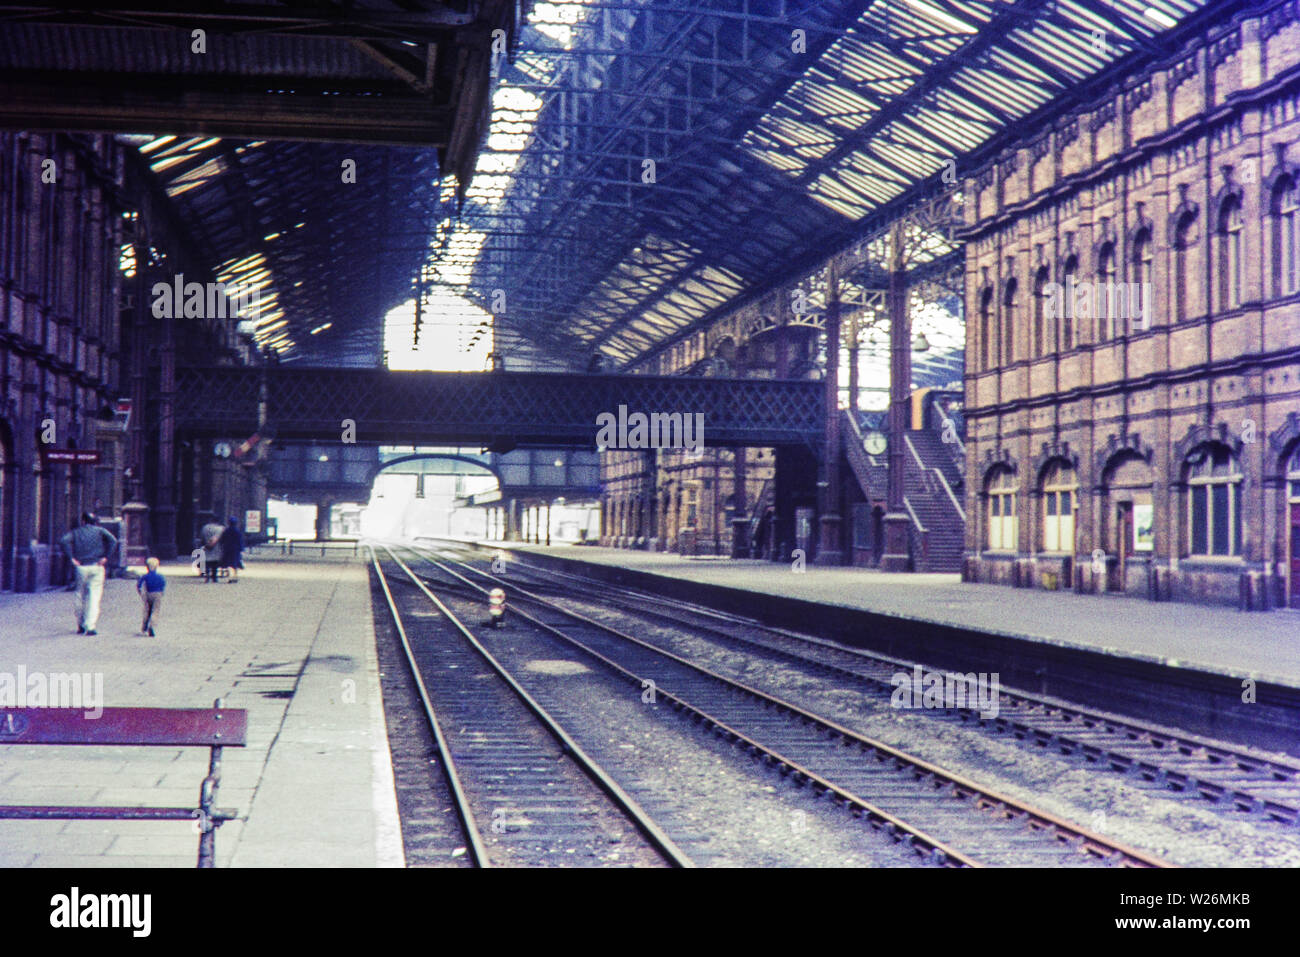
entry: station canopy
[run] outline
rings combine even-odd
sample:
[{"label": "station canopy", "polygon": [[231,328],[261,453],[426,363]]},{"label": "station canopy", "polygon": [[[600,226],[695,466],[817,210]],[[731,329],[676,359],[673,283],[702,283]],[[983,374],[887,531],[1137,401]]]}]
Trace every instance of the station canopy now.
[{"label": "station canopy", "polygon": [[[163,3],[85,7],[0,3],[0,123],[11,128],[81,130],[126,134],[157,175],[217,276],[260,285],[259,342],[294,360],[323,364],[379,363],[385,313],[395,304],[451,290],[496,315],[497,343],[575,367],[599,352],[615,366],[632,370],[739,305],[814,272],[827,256],[877,236],[897,216],[941,189],[945,167],[962,176],[1003,143],[1173,50],[1166,32],[1197,29],[1233,5],[1202,9],[1201,0],[528,0],[368,0],[347,4],[307,0],[296,4],[217,3],[199,12]],[[948,236],[937,235],[918,267],[953,263],[960,252]],[[880,283],[867,266],[842,278],[848,297]],[[191,52],[195,27],[206,29],[205,53]],[[341,181],[342,163],[356,160],[356,182]]]},{"label": "station canopy", "polygon": [[[375,365],[380,359],[384,313],[410,298],[442,210],[441,183],[469,181],[489,116],[492,44],[498,34],[507,49],[514,44],[525,0],[297,0],[289,5],[261,0],[192,4],[151,1],[113,4],[0,3],[0,127],[119,134],[139,150],[175,209],[171,232],[188,233],[189,247],[216,278],[255,286],[260,298],[258,344],[294,361]],[[156,260],[154,249],[148,262],[165,273],[174,267]]]},{"label": "station canopy", "polygon": [[[571,360],[599,352],[623,369],[648,369],[648,360],[739,305],[814,271],[829,255],[878,236],[896,216],[945,188],[1001,145],[1172,50],[1163,34],[1211,15],[1194,0],[837,0],[722,0],[718,2],[576,2],[535,3],[511,63],[500,63],[489,137],[459,217],[439,230],[433,267],[438,280],[466,286],[470,296],[497,314],[497,324]],[[951,234],[939,235],[916,264],[960,262]],[[849,296],[879,283],[878,270],[864,264],[862,274],[841,276]]]}]

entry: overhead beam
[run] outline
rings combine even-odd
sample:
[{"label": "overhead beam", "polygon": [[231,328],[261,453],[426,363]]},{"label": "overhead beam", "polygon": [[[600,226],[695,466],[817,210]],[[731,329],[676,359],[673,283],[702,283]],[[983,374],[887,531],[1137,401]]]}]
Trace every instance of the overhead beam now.
[{"label": "overhead beam", "polygon": [[195,90],[176,93],[174,80],[127,86],[120,81],[98,83],[92,78],[51,83],[27,73],[0,72],[0,127],[29,130],[71,130],[112,133],[198,134],[246,139],[329,141],[383,145],[445,147],[455,109],[430,105],[427,99],[408,94],[363,97]]}]

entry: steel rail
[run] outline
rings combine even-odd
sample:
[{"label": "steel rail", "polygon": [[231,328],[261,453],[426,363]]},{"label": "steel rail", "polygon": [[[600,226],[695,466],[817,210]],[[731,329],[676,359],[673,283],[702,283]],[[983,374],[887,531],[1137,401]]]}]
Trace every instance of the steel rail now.
[{"label": "steel rail", "polygon": [[[835,795],[838,800],[866,817],[873,827],[885,830],[894,840],[903,842],[919,852],[926,851],[942,864],[960,867],[983,867],[981,863],[863,798],[842,788],[772,748],[757,741],[713,715],[670,692],[656,686],[655,695],[665,698],[675,707],[700,719],[752,753],[770,758],[797,778],[811,783],[818,791]],[[646,679],[596,651],[578,640],[526,613],[515,609],[513,614],[526,620],[550,634],[578,648],[630,682],[642,688],[646,687]],[[426,554],[427,561],[481,593],[487,592]]]},{"label": "steel rail", "polygon": [[[445,605],[388,545],[381,545],[395,563],[402,568],[411,581],[461,634],[480,657],[490,666],[589,778],[612,800],[632,823],[669,863],[676,867],[693,868],[696,864],[628,793],[605,771],[513,677],[464,625],[456,615]],[[406,544],[408,550],[419,553],[418,548]]]},{"label": "steel rail", "polygon": [[427,688],[416,662],[410,643],[388,584],[373,547],[367,544],[372,562],[399,636],[407,663],[417,687],[423,708],[433,734],[446,779],[459,815],[462,829],[466,837],[473,862],[478,867],[492,867],[472,810],[460,781],[450,749],[433,708]]},{"label": "steel rail", "polygon": [[[515,595],[677,663],[715,681],[733,688],[897,762],[912,767],[931,780],[947,784],[957,791],[979,797],[975,804],[982,809],[1001,810],[1008,816],[1022,815],[1031,827],[1048,829],[1064,841],[1079,842],[1083,849],[1101,859],[1121,858],[1125,863],[1154,868],[1173,867],[1170,863],[1104,837],[1041,809],[1033,807],[932,763],[869,737],[784,699],[703,667],[677,655],[522,589],[518,585],[451,558],[456,564],[492,582],[511,587]],[[514,613],[604,660],[609,661],[582,643],[516,608]],[[437,560],[426,556],[426,560],[474,587],[472,582]],[[822,783],[813,773],[782,757],[782,761],[817,782]],[[712,716],[705,716],[720,726],[725,726]],[[838,788],[825,782],[827,786],[839,792]],[[915,829],[894,819],[909,830]],[[657,694],[668,694],[657,687]],[[684,702],[693,712],[698,709]]]},{"label": "steel rail", "polygon": [[[1146,741],[1170,758],[1179,756],[1218,765],[1215,770],[1232,769],[1270,775],[1274,784],[1291,784],[1300,795],[1300,762],[1292,762],[1197,736],[1121,717],[1091,711],[1061,700],[1002,686],[999,697],[1014,709],[1040,709],[1045,715],[1079,723],[1078,731],[1099,731],[1133,741]],[[953,710],[976,715],[981,724],[990,723],[997,729],[1021,739],[1029,737],[1042,746],[1051,743],[1070,753],[1077,752],[1092,761],[1106,760],[1120,774],[1133,773],[1151,781],[1162,780],[1170,789],[1182,794],[1194,790],[1211,800],[1230,802],[1244,812],[1258,812],[1286,824],[1300,823],[1300,799],[1293,804],[1252,792],[1252,782],[1226,784],[1198,775],[1196,771],[1180,770],[1074,737],[1070,731],[1054,731],[1035,726],[1032,714],[988,719],[978,715],[974,708],[957,708]],[[921,663],[863,650],[684,601],[648,594],[634,589],[520,562],[530,574],[580,583],[584,588],[598,583],[606,588],[605,601],[611,592],[624,596],[621,607],[677,625],[682,622],[669,611],[712,618],[814,648],[859,659],[869,665],[910,671]],[[891,692],[894,686],[882,678],[705,625],[691,624],[694,629],[710,633],[727,642],[748,647],[798,663],[809,665]],[[663,607],[665,611],[656,612],[634,607],[634,601]]]}]

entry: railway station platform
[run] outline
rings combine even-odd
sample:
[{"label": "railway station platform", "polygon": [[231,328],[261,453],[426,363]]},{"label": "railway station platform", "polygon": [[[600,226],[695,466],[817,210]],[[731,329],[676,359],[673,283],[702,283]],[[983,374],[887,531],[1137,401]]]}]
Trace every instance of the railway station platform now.
[{"label": "railway station platform", "polygon": [[[75,634],[74,593],[60,590],[0,597],[0,672],[102,674],[102,705],[121,707],[209,708],[217,698],[248,712],[248,747],[225,749],[217,806],[237,809],[241,819],[221,825],[216,835],[216,867],[403,867],[404,859],[379,680],[367,568],[361,558],[284,558],[264,548],[249,554],[238,584],[204,584],[185,562],[164,563],[167,596],[155,639],[139,635],[140,607],[133,579],[108,581],[96,637]],[[0,749],[0,804],[167,806],[196,806],[209,755],[207,748],[6,746]],[[191,822],[128,821],[0,821],[0,867],[195,867],[199,839]]]},{"label": "railway station platform", "polygon": [[956,574],[886,573],[866,568],[827,568],[810,565],[798,573],[788,564],[585,546],[545,546],[487,541],[478,544],[484,549],[506,549],[609,569],[620,568],[648,575],[875,613],[909,622],[946,626],[973,633],[1092,653],[1162,668],[1264,682],[1300,690],[1300,611],[1282,610],[1264,613],[1243,613],[1232,609],[1173,602],[1157,603],[1121,595],[1082,595],[961,582]]}]

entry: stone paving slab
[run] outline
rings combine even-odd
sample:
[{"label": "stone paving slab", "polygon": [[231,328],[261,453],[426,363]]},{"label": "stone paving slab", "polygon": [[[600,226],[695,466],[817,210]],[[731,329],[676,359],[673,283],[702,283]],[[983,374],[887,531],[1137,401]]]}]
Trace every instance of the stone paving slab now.
[{"label": "stone paving slab", "polygon": [[1148,600],[1119,595],[1086,595],[961,582],[957,574],[884,573],[873,569],[808,567],[797,573],[789,565],[763,561],[686,557],[674,554],[585,546],[537,546],[514,543],[480,542],[485,547],[535,551],[571,560],[624,567],[642,572],[962,627],[1176,667],[1192,667],[1215,673],[1300,687],[1300,610],[1244,613],[1230,608]]},{"label": "stone paving slab", "polygon": [[[97,637],[75,635],[74,594],[60,590],[30,595],[0,594],[0,674],[75,672],[101,675],[105,706],[209,707],[218,696],[230,707],[248,709],[248,748],[225,750],[218,805],[235,808],[247,819],[226,824],[217,833],[217,866],[404,866],[404,861],[378,675],[367,568],[361,560],[284,558],[262,549],[251,554],[239,584],[205,584],[183,562],[166,563],[167,599],[156,639],[138,635],[140,605],[131,580],[108,581]],[[0,803],[195,806],[207,765],[208,750],[160,748],[0,747]],[[194,867],[199,839],[187,822],[0,821],[0,867]]]}]

